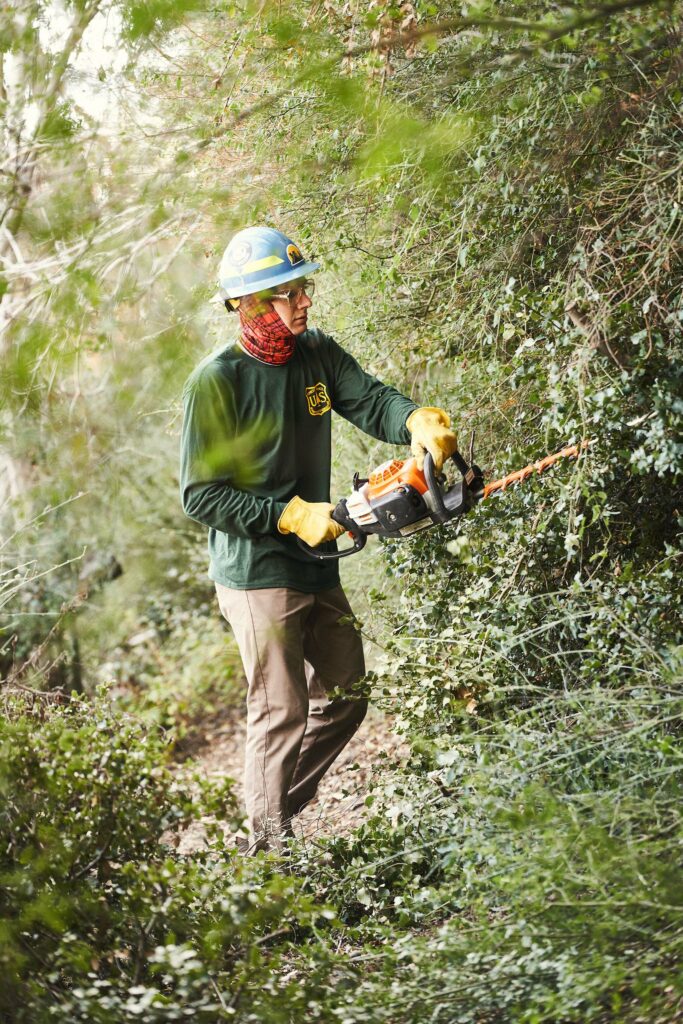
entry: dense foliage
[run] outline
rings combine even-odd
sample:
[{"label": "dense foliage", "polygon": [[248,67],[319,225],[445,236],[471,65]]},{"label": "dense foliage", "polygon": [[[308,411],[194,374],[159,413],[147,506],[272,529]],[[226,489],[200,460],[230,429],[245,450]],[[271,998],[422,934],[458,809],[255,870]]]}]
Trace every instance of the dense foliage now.
[{"label": "dense foliage", "polygon": [[229,828],[239,823],[228,778],[216,787],[197,775],[191,785],[179,782],[170,768],[166,744],[134,720],[114,713],[106,696],[51,706],[43,699],[33,702],[24,696],[6,701],[0,735],[2,796],[0,877],[2,917],[0,960],[4,980],[0,995],[2,1019],[34,1024],[51,1021],[214,1020],[236,1014],[246,988],[250,1009],[271,1020],[285,1020],[277,1006],[280,997],[267,983],[283,957],[279,950],[272,957],[267,950],[274,936],[305,938],[335,917],[332,911],[304,894],[301,883],[254,861],[238,861],[225,849],[222,826],[205,822],[213,860],[203,853],[181,858],[172,850],[178,829],[201,815],[212,815]]},{"label": "dense foliage", "polygon": [[[4,379],[6,454],[29,464],[28,483],[13,496],[0,599],[9,610],[3,663],[15,686],[76,682],[91,693],[101,677],[126,692],[126,718],[103,695],[64,705],[14,698],[5,710],[2,832],[3,963],[14,977],[3,1012],[20,1021],[174,1019],[362,1022],[670,1022],[681,1018],[681,755],[680,554],[683,393],[681,5],[652,2],[566,7],[555,3],[396,4],[226,5],[200,15],[127,73],[165,139],[161,159],[147,142],[128,140],[105,204],[82,146],[53,144],[52,159],[89,166],[92,223],[47,179],[38,202],[71,215],[27,214],[20,243],[37,260],[90,232],[89,263],[66,268],[46,305],[31,305],[9,323],[12,357]],[[168,845],[170,833],[192,817],[233,814],[228,796],[190,788],[171,771],[160,727],[175,737],[207,702],[230,699],[233,668],[201,581],[204,539],[177,515],[172,481],[178,393],[185,373],[230,328],[221,309],[208,306],[212,273],[230,229],[261,220],[280,226],[321,259],[319,322],[373,371],[422,401],[450,408],[464,444],[475,429],[478,461],[493,476],[575,441],[591,441],[581,458],[477,508],[462,524],[352,558],[344,579],[380,652],[372,677],[375,704],[394,715],[413,752],[370,798],[373,814],[352,838],[296,851],[287,865],[266,857],[244,862],[226,852],[222,830],[209,828],[205,852],[182,858]],[[343,494],[352,470],[367,470],[390,450],[337,423],[335,484]],[[129,230],[115,294],[102,287],[116,253],[106,227],[132,205],[130,178],[148,160],[154,168]],[[170,239],[191,223],[180,252]],[[88,304],[77,326],[74,295]]]}]

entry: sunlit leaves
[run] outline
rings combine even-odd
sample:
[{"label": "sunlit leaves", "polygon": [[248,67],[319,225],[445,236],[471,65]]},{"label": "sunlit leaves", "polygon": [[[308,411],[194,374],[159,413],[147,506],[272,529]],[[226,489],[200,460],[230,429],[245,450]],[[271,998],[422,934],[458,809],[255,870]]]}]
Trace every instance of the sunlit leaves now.
[{"label": "sunlit leaves", "polygon": [[473,120],[465,115],[447,114],[437,120],[427,122],[395,107],[380,111],[376,121],[378,126],[376,138],[372,138],[365,144],[358,157],[359,174],[364,178],[381,177],[395,174],[396,169],[404,165],[425,177],[424,187],[438,186],[447,177],[449,160],[462,154],[473,132]]},{"label": "sunlit leaves", "polygon": [[52,143],[73,138],[81,128],[81,124],[74,116],[70,107],[66,102],[62,102],[49,112],[42,122],[40,133],[40,138],[42,142]]},{"label": "sunlit leaves", "polygon": [[201,9],[202,5],[199,0],[124,0],[121,7],[125,37],[133,41],[142,41],[168,31],[183,22],[188,15]]}]

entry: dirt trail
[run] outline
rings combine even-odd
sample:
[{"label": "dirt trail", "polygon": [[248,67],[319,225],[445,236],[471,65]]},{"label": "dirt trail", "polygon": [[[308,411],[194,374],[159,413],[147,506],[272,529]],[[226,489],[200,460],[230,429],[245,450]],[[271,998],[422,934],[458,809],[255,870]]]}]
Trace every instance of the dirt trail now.
[{"label": "dirt trail", "polygon": [[[385,774],[389,766],[405,759],[407,752],[404,742],[392,732],[390,719],[372,708],[360,729],[322,780],[316,799],[293,821],[297,837],[312,841],[318,836],[347,835],[360,824],[368,810],[365,801],[374,773]],[[236,712],[214,724],[208,723],[203,733],[201,746],[193,752],[193,762],[210,777],[217,779],[227,776],[236,781],[236,792],[243,805],[242,781],[244,765],[245,717]],[[202,847],[204,840],[204,830],[201,823],[196,823],[183,833],[179,840],[178,853],[189,854]]]}]

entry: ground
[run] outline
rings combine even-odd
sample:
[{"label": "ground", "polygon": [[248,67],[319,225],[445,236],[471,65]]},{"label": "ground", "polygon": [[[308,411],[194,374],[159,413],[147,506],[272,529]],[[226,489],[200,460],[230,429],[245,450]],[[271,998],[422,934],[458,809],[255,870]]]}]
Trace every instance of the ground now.
[{"label": "ground", "polygon": [[[317,797],[293,822],[297,837],[313,843],[318,836],[347,835],[361,822],[368,809],[365,800],[375,777],[389,766],[405,758],[407,750],[400,738],[393,733],[391,719],[371,708],[360,729],[322,780]],[[207,722],[194,743],[193,756],[194,764],[208,776],[218,779],[228,776],[236,781],[236,791],[243,805],[242,778],[243,774],[246,712],[235,711],[215,722]],[[180,853],[189,854],[200,848],[204,840],[204,828],[199,821],[182,833],[178,847]]]}]

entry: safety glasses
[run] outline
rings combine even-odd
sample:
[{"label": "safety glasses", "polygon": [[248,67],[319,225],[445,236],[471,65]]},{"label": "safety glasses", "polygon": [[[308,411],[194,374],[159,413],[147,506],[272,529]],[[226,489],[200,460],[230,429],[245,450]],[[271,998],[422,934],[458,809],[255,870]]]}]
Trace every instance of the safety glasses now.
[{"label": "safety glasses", "polygon": [[296,305],[305,294],[312,299],[315,292],[315,281],[308,279],[303,279],[297,286],[281,292],[271,293],[269,299],[275,299],[286,300],[292,305]]}]

